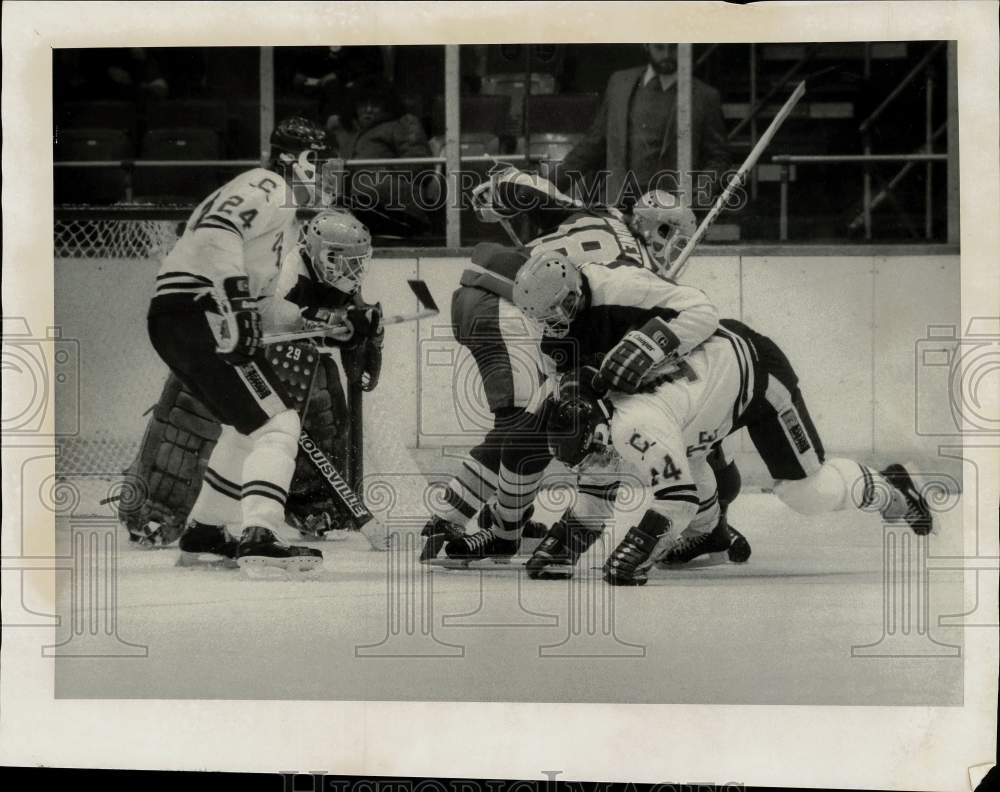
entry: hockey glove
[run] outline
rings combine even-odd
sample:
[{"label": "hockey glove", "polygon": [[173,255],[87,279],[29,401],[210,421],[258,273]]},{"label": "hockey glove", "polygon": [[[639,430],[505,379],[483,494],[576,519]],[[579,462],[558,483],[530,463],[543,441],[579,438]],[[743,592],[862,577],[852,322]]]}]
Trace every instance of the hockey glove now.
[{"label": "hockey glove", "polygon": [[362,357],[362,391],[369,392],[375,389],[379,381],[382,364],[382,354],[384,338],[384,327],[381,323],[382,311],[380,303],[374,306],[377,326],[364,345]]},{"label": "hockey glove", "polygon": [[324,342],[339,345],[348,341],[353,335],[353,327],[347,324],[347,313],[345,309],[333,309],[321,307],[310,310],[303,314],[305,328],[325,331]]},{"label": "hockey glove", "polygon": [[344,320],[349,333],[343,345],[355,349],[368,339],[372,338],[379,333],[382,327],[382,311],[380,305],[361,304],[349,306]]},{"label": "hockey glove", "polygon": [[663,319],[656,317],[645,323],[640,329],[628,332],[619,343],[607,353],[594,380],[594,387],[598,390],[616,390],[631,394],[637,391],[644,377],[654,366],[676,359],[679,341]]},{"label": "hockey glove", "polygon": [[262,345],[262,323],[255,298],[250,297],[248,277],[244,276],[231,276],[223,280],[215,295],[216,308],[221,316],[221,322],[211,323],[216,337],[217,352],[222,359],[235,366],[249,362]]}]

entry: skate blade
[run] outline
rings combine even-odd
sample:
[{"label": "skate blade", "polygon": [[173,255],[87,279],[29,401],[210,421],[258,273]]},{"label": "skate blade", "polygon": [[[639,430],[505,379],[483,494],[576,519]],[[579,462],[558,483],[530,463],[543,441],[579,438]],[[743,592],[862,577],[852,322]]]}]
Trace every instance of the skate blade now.
[{"label": "skate blade", "polygon": [[436,558],[420,562],[426,565],[454,570],[466,570],[475,571],[479,570],[502,571],[522,571],[529,557],[524,556],[515,556],[508,558],[473,559]]},{"label": "skate blade", "polygon": [[656,564],[657,568],[664,570],[696,569],[716,566],[731,563],[728,557],[728,551],[724,550],[700,556],[688,562],[676,563],[660,562]]},{"label": "skate blade", "polygon": [[235,559],[230,558],[210,553],[198,553],[186,551],[181,551],[175,563],[175,566],[193,568],[217,568],[234,569],[239,567]]},{"label": "skate blade", "polygon": [[566,564],[551,564],[539,570],[533,574],[529,571],[529,576],[535,580],[566,580],[573,577],[577,567]]},{"label": "skate blade", "polygon": [[322,566],[322,558],[307,556],[284,558],[276,558],[260,556],[245,556],[237,560],[238,566],[248,577],[255,579],[286,579],[301,576],[307,576]]}]

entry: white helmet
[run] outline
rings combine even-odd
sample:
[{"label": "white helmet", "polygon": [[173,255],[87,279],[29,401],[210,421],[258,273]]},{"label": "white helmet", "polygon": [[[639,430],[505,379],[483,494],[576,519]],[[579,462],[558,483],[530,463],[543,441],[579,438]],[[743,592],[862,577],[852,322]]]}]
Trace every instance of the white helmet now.
[{"label": "white helmet", "polygon": [[582,275],[569,258],[554,251],[544,251],[535,254],[528,259],[518,272],[513,287],[513,302],[527,317],[539,323],[545,335],[562,339],[568,332],[570,324],[583,303],[583,288]]},{"label": "white helmet", "polygon": [[329,210],[318,213],[310,222],[306,232],[306,245],[309,256],[319,276],[328,284],[346,293],[354,293],[360,289],[361,280],[372,253],[371,237],[367,228],[347,211]]},{"label": "white helmet", "polygon": [[691,209],[685,206],[672,194],[662,190],[654,190],[643,195],[632,209],[631,228],[645,243],[653,257],[662,269],[667,270],[683,249],[688,240],[697,229],[697,222]]}]

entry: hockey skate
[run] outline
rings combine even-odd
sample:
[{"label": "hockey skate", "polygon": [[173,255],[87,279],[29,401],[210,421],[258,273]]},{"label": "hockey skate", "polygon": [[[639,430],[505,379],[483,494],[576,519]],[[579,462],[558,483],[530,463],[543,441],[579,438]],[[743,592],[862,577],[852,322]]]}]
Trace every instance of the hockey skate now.
[{"label": "hockey skate", "polygon": [[669,527],[669,523],[665,518],[650,511],[644,516],[639,525],[631,528],[606,561],[603,568],[604,579],[609,585],[624,586],[644,586],[648,580],[648,570],[651,563],[651,556],[659,541]]},{"label": "hockey skate", "polygon": [[419,560],[423,562],[436,558],[446,542],[454,541],[460,539],[465,535],[462,527],[434,515],[426,524],[420,533],[425,539]]},{"label": "hockey skate", "polygon": [[727,528],[730,536],[731,542],[730,546],[727,552],[730,562],[735,563],[745,563],[749,558],[751,554],[751,547],[745,536],[736,529],[727,523]]},{"label": "hockey skate", "polygon": [[567,579],[573,576],[577,561],[597,540],[601,535],[601,531],[590,530],[582,528],[568,520],[560,520],[553,524],[526,564],[529,576],[533,579]]},{"label": "hockey skate", "polygon": [[504,539],[496,535],[490,527],[485,527],[473,534],[465,535],[453,541],[446,543],[445,552],[449,559],[463,561],[483,560],[488,558],[501,561],[508,560],[519,552],[520,538],[513,540]]},{"label": "hockey skate", "polygon": [[237,541],[223,525],[210,525],[192,520],[186,527],[178,542],[180,552],[176,565],[184,567],[201,566],[236,568]]},{"label": "hockey skate", "polygon": [[239,567],[253,577],[263,576],[270,570],[281,570],[287,573],[300,573],[312,571],[322,565],[323,555],[321,551],[313,548],[288,544],[268,528],[252,526],[244,529],[237,548],[236,557]]},{"label": "hockey skate", "polygon": [[932,532],[934,526],[931,513],[925,499],[911,477],[907,469],[902,464],[892,464],[880,473],[903,497],[907,505],[907,511],[899,516],[883,517],[889,522],[905,521],[916,535],[926,535]]}]

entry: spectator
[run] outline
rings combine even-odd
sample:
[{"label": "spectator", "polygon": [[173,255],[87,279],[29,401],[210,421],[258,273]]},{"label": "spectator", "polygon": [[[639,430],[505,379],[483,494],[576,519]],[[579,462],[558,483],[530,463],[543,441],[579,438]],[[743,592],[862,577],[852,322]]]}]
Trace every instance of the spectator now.
[{"label": "spectator", "polygon": [[[352,104],[353,108],[346,125],[333,130],[337,140],[339,156],[345,159],[388,159],[432,156],[424,130],[417,116],[404,112],[391,85],[379,80],[369,80],[357,85]],[[394,223],[402,223],[407,230],[384,228],[377,219],[358,217],[376,233],[399,233],[405,235],[417,230],[426,230],[428,220],[414,191],[421,187],[414,180],[414,175],[426,169],[424,165],[381,166],[354,170],[352,181],[354,195],[364,201],[375,202],[379,210]]]},{"label": "spectator", "polygon": [[[561,189],[568,190],[572,181],[582,179],[589,196],[604,204],[628,206],[650,188],[677,192],[676,117],[677,113],[676,44],[644,44],[648,65],[615,72],[611,75],[602,104],[590,129],[559,166],[545,169],[550,178],[554,177]],[[697,79],[693,79],[691,99],[693,170],[711,173],[712,189],[717,188],[719,178],[730,166],[719,91]],[[605,188],[594,194],[595,178],[603,171],[607,172]]]},{"label": "spectator", "polygon": [[293,48],[294,59],[289,65],[291,87],[297,94],[307,97],[318,97],[320,101],[319,120],[331,132],[345,123],[351,109],[352,92],[363,82],[383,77],[384,61],[381,48],[377,46],[328,46],[323,47]]},{"label": "spectator", "polygon": [[169,84],[155,56],[146,48],[97,48],[85,50],[59,50],[55,63],[56,85],[65,85],[66,97],[76,100],[102,100],[137,101],[166,98],[169,92]]}]

